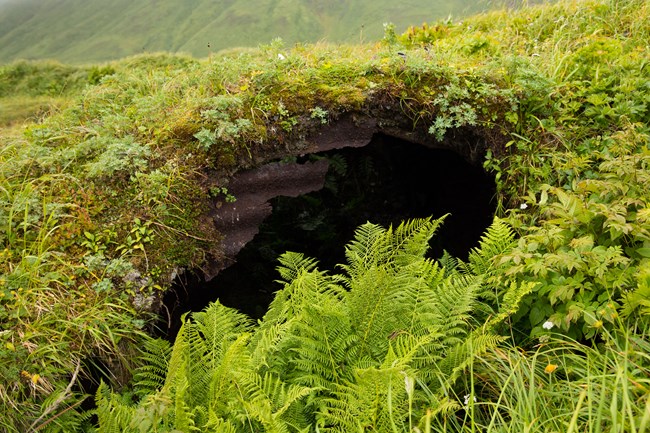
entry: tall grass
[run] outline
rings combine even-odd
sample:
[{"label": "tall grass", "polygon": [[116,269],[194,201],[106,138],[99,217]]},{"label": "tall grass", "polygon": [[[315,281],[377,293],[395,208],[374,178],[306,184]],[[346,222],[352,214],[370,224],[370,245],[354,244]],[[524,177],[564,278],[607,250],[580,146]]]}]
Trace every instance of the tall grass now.
[{"label": "tall grass", "polygon": [[70,175],[49,173],[33,176],[29,168],[33,163],[30,146],[16,138],[10,143],[3,143],[0,149],[0,279],[0,378],[0,431],[38,431],[47,426],[47,431],[68,431],[88,417],[78,409],[85,397],[80,386],[80,379],[88,378],[87,371],[81,368],[90,353],[114,359],[112,367],[116,373],[120,371],[120,365],[127,366],[128,343],[142,336],[140,321],[134,320],[135,313],[125,298],[95,292],[82,283],[74,282],[81,276],[82,266],[59,246],[70,233],[71,224],[79,224],[73,212],[77,207],[73,202],[61,201],[60,191],[78,182]]},{"label": "tall grass", "polygon": [[650,335],[647,330],[637,330],[633,326],[622,326],[615,332],[603,331],[598,343],[584,344],[556,334],[532,351],[510,346],[497,349],[482,357],[472,367],[473,373],[458,390],[459,402],[467,394],[465,409],[450,416],[433,418],[431,432],[497,432],[501,433],[542,432],[578,432],[599,433],[603,432],[638,433],[650,431]]}]

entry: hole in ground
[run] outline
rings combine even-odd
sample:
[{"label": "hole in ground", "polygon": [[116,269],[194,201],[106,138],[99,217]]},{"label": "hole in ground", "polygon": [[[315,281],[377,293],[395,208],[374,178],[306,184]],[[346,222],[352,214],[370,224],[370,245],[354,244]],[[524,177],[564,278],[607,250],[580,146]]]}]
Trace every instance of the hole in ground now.
[{"label": "hole in ground", "polygon": [[211,281],[205,282],[201,273],[187,273],[180,277],[163,301],[169,312],[168,338],[173,338],[179,327],[181,314],[188,311],[200,311],[217,298],[224,305],[236,308],[254,318],[262,318],[277,289],[277,257],[286,251],[296,251],[319,260],[319,268],[332,270],[336,264],[344,262],[344,246],[353,238],[354,230],[367,221],[383,225],[396,225],[407,219],[450,214],[432,241],[431,257],[440,257],[444,250],[464,260],[491,222],[495,211],[494,196],[496,183],[481,168],[470,164],[452,150],[434,149],[377,133],[368,145],[361,148],[347,148],[307,157],[312,158],[328,158],[330,166],[324,189],[294,198],[277,197],[271,201],[273,212],[262,224],[258,234],[238,253],[235,264],[223,270]]}]

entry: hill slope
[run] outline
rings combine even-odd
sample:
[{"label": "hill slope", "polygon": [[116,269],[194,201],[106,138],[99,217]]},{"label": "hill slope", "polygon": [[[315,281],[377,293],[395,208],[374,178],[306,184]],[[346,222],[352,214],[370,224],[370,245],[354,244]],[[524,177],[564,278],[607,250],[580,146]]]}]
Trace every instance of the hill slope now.
[{"label": "hill slope", "polygon": [[[517,348],[502,344],[493,353],[471,359],[449,377],[438,376],[440,363],[427,366],[410,361],[432,359],[429,343],[396,327],[366,334],[380,336],[382,344],[395,343],[394,359],[332,363],[332,372],[355,365],[353,398],[380,395],[370,404],[355,405],[365,413],[383,404],[405,428],[372,431],[405,431],[410,420],[437,423],[430,431],[592,431],[646,431],[650,415],[650,169],[650,6],[646,0],[563,0],[556,5],[490,13],[455,23],[419,27],[380,43],[340,46],[321,44],[288,48],[271,45],[199,59],[164,54],[136,56],[101,66],[69,67],[61,64],[17,62],[0,68],[0,105],[7,98],[51,96],[66,98],[38,122],[0,130],[0,432],[73,432],[92,415],[82,412],[86,389],[76,385],[99,367],[120,382],[147,357],[137,355],[152,321],[149,315],[180,269],[197,269],[222,255],[211,211],[229,201],[228,178],[233,172],[304,153],[312,141],[347,121],[356,124],[375,119],[378,125],[443,146],[460,143],[479,156],[497,183],[497,215],[510,225],[519,239],[509,242],[510,234],[485,238],[481,245],[495,246],[486,257],[474,254],[466,265],[447,258],[440,267],[479,275],[475,283],[485,300],[503,307],[508,287],[533,288],[503,331]],[[243,367],[237,374],[260,381],[232,392],[202,392],[187,380],[167,393],[145,396],[135,408],[133,394],[121,397],[100,392],[104,431],[131,431],[126,428],[106,428],[106,418],[115,414],[143,431],[171,431],[173,423],[192,420],[199,431],[210,431],[203,414],[232,418],[233,431],[250,431],[262,421],[252,418],[248,395],[266,397],[256,389],[272,390],[273,401],[255,406],[281,421],[270,408],[292,391],[298,408],[305,411],[305,423],[332,412],[313,413],[312,389],[296,388],[295,377],[279,376],[272,363],[300,367],[310,353],[291,348],[251,359],[245,352],[254,337],[227,337],[229,365]],[[283,326],[268,328],[267,345],[301,328],[290,318]],[[486,316],[505,318],[490,307],[466,322],[481,329]],[[200,396],[223,396],[215,410],[201,408]],[[574,342],[567,356],[555,348],[562,333]],[[332,331],[344,351],[358,340]],[[375,386],[375,371],[390,379],[391,388]],[[173,366],[204,365],[175,355]],[[431,394],[442,378],[455,386]],[[368,314],[340,314],[339,324]],[[147,371],[165,373],[165,359]],[[480,410],[467,410],[476,394]],[[446,184],[425,182],[430,188],[444,190]],[[287,354],[305,356],[297,361],[280,358]],[[232,388],[230,377],[220,383]]]},{"label": "hill slope", "polygon": [[376,39],[383,33],[383,22],[392,22],[402,31],[406,26],[475,12],[485,7],[483,0],[468,2],[460,0],[413,0],[398,3],[386,0],[340,0],[323,3],[310,0],[258,0],[246,1],[224,0],[217,2],[206,0],[116,0],[109,2],[94,0],[59,0],[55,1],[27,0],[19,2],[0,3],[0,63],[20,58],[31,59],[53,58],[69,62],[88,62],[109,60],[140,53],[160,51],[183,52],[202,57],[221,49],[239,46],[255,46],[280,36],[287,43],[316,41],[326,39],[332,42],[357,42],[361,39]]}]

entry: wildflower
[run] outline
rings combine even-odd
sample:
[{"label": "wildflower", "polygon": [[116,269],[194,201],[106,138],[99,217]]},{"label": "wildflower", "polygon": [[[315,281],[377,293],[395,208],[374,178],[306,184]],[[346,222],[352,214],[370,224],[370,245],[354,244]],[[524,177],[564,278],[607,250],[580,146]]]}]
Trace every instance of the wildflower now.
[{"label": "wildflower", "polygon": [[519,208],[522,210],[524,210],[528,208],[528,207],[527,203],[524,203],[520,204]]},{"label": "wildflower", "polygon": [[603,325],[603,324],[602,320],[598,320],[594,322],[593,327],[597,329],[602,327]]},{"label": "wildflower", "polygon": [[[463,404],[466,408],[469,405],[471,394],[468,394],[464,396],[464,400]],[[475,404],[477,400],[475,396],[473,397],[473,401]]]},{"label": "wildflower", "polygon": [[278,54],[278,59],[280,60],[284,60],[287,58],[281,53]]},{"label": "wildflower", "polygon": [[542,326],[544,329],[549,330],[553,328],[555,326],[553,322],[550,321],[546,321]]},{"label": "wildflower", "polygon": [[550,363],[545,367],[544,372],[548,374],[552,374],[558,367],[558,365]]}]

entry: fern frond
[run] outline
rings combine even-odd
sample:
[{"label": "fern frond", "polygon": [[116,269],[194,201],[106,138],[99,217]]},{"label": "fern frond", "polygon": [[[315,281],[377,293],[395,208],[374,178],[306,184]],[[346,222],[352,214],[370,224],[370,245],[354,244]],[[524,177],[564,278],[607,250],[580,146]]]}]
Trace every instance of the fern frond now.
[{"label": "fern frond", "polygon": [[453,384],[467,367],[473,362],[474,358],[483,354],[489,349],[495,347],[505,338],[488,332],[483,329],[477,329],[470,334],[460,343],[450,348],[442,361],[436,364],[434,375],[438,377],[437,383],[444,391]]},{"label": "fern frond", "polygon": [[375,224],[367,222],[359,227],[355,232],[354,238],[345,248],[345,253],[347,264],[341,266],[348,274],[351,279],[374,267],[378,266],[382,260],[385,260],[390,253],[390,232],[387,237],[387,229]]},{"label": "fern frond", "polygon": [[269,368],[274,357],[278,352],[281,346],[281,341],[284,340],[293,325],[295,318],[281,323],[263,323],[256,331],[250,343],[251,362],[258,370],[264,368]]},{"label": "fern frond", "polygon": [[287,414],[292,415],[289,409],[298,403],[312,392],[312,388],[284,383],[280,378],[275,375],[268,373],[263,376],[253,373],[245,375],[244,390],[246,397],[243,404],[248,414],[258,421],[270,431],[289,431],[289,426],[304,428],[304,420],[294,416],[287,416]]},{"label": "fern frond", "polygon": [[468,265],[471,271],[476,275],[490,274],[496,265],[495,260],[512,249],[516,245],[514,233],[509,225],[499,218],[495,217],[494,221],[488,228],[485,233],[481,238],[478,248],[474,248],[470,253],[468,259]]},{"label": "fern frond", "polygon": [[197,428],[194,422],[193,407],[189,407],[187,395],[190,393],[190,383],[187,377],[183,376],[179,382],[177,382],[174,397],[173,421],[175,430],[186,432],[200,432],[201,430]]},{"label": "fern frond", "polygon": [[356,369],[354,380],[337,386],[332,397],[325,399],[318,415],[318,423],[327,427],[319,429],[323,431],[347,432],[354,431],[374,431],[378,432],[401,431],[407,431],[408,407],[403,372],[394,367],[387,368]]},{"label": "fern frond", "polygon": [[445,271],[445,276],[450,276],[459,273],[459,260],[455,257],[448,253],[445,249],[442,256],[438,261],[440,265]]},{"label": "fern frond", "polygon": [[350,283],[350,291],[347,298],[347,302],[353,324],[353,328],[359,340],[358,345],[359,356],[368,356],[375,359],[382,357],[387,347],[387,337],[398,328],[398,318],[390,313],[395,305],[391,304],[393,297],[393,293],[396,288],[393,283],[393,274],[385,267],[375,267],[355,277]]},{"label": "fern frond", "polygon": [[329,389],[333,383],[340,383],[348,373],[341,367],[350,363],[350,357],[354,355],[353,347],[356,341],[356,337],[351,328],[350,318],[346,307],[340,300],[332,299],[321,299],[319,303],[304,306],[301,320],[295,322],[286,343],[286,350],[290,351],[289,363],[292,382],[308,386]]},{"label": "fern frond", "polygon": [[318,263],[315,259],[303,256],[305,254],[294,252],[286,252],[278,258],[280,265],[276,268],[280,275],[283,283],[290,283],[297,277],[299,272],[303,270],[308,271],[315,269]]},{"label": "fern frond", "polygon": [[[358,238],[363,240],[372,237],[375,245],[388,246],[365,255],[372,256],[372,260],[366,260],[363,266],[352,266],[349,271],[350,277],[347,284],[350,289],[348,296],[348,302],[352,316],[356,322],[354,326],[359,338],[359,356],[369,356],[375,359],[381,359],[387,351],[389,335],[401,332],[426,332],[427,325],[423,325],[423,320],[429,320],[433,311],[432,305],[437,301],[431,287],[439,285],[443,277],[437,265],[424,257],[429,247],[429,241],[445,217],[434,220],[427,218],[403,222],[395,230],[391,228],[382,231],[367,227],[360,231]],[[429,319],[423,319],[420,315],[428,315]],[[364,246],[372,243],[362,242]]]},{"label": "fern frond", "polygon": [[305,269],[297,271],[295,278],[290,282],[286,283],[283,289],[276,292],[275,296],[270,306],[261,323],[260,328],[263,332],[268,327],[283,323],[292,318],[300,315],[300,310],[302,306],[317,302],[317,299],[322,295],[338,298],[343,297],[345,292],[343,288],[335,284],[333,279],[327,274],[316,269],[311,270]]},{"label": "fern frond", "polygon": [[203,401],[205,405],[211,412],[226,416],[232,408],[229,404],[229,400],[238,393],[238,388],[241,384],[238,378],[253,371],[253,367],[250,362],[250,356],[247,346],[249,339],[249,334],[241,334],[237,340],[229,344],[222,356],[219,363],[213,367],[209,373],[209,388],[203,396]]},{"label": "fern frond", "polygon": [[97,390],[95,399],[97,407],[95,412],[97,416],[99,426],[98,433],[121,433],[129,430],[129,426],[132,421],[135,411],[133,407],[125,402],[118,396],[110,391],[109,387],[102,381]]},{"label": "fern frond", "polygon": [[642,262],[636,275],[636,288],[628,292],[625,292],[622,297],[622,304],[621,315],[624,317],[630,317],[637,314],[641,317],[646,317],[650,316],[650,265],[646,264]]},{"label": "fern frond", "polygon": [[188,335],[191,331],[192,325],[188,320],[185,320],[186,314],[181,319],[183,322],[173,345],[169,359],[167,373],[161,393],[172,394],[177,385],[183,382],[185,377],[188,373],[187,369],[190,346],[188,340]]},{"label": "fern frond", "polygon": [[205,424],[205,430],[216,433],[237,433],[240,431],[235,424],[233,424],[230,420],[222,418],[213,413],[208,413],[208,420]]},{"label": "fern frond", "polygon": [[434,235],[438,228],[444,221],[448,214],[434,220],[431,218],[414,219],[402,222],[394,231],[391,238],[391,254],[388,258],[398,266],[405,266],[409,264],[414,260],[418,260],[424,257],[429,248],[429,242]]},{"label": "fern frond", "polygon": [[173,396],[184,389],[186,382],[188,387],[184,399],[189,408],[201,406],[208,406],[215,374],[221,373],[224,366],[224,357],[233,356],[233,352],[239,353],[238,363],[227,367],[232,369],[240,365],[242,359],[247,359],[248,354],[242,355],[241,346],[245,346],[251,325],[249,319],[241,313],[215,302],[202,312],[193,314],[191,320],[185,320],[173,346],[163,391]]},{"label": "fern frond", "polygon": [[505,292],[499,309],[498,313],[486,321],[485,327],[493,327],[499,324],[512,315],[516,313],[521,302],[525,296],[532,292],[537,283],[533,282],[515,282],[513,281]]},{"label": "fern frond", "polygon": [[191,334],[201,341],[191,341],[190,343],[200,344],[200,350],[206,354],[202,361],[212,366],[217,364],[228,345],[245,333],[248,333],[252,327],[252,322],[247,316],[232,308],[226,307],[217,301],[212,303],[202,312],[195,313],[191,316],[195,324],[196,334]]},{"label": "fern frond", "polygon": [[389,305],[393,305],[390,314],[394,316],[399,320],[398,328],[392,332],[405,332],[415,335],[421,335],[421,332],[426,332],[436,320],[438,316],[432,317],[437,311],[434,305],[438,302],[435,288],[441,285],[445,281],[444,270],[439,267],[437,263],[423,258],[407,266],[402,267],[395,277],[392,283],[395,289],[391,294]]},{"label": "fern frond", "polygon": [[436,327],[446,336],[444,346],[451,346],[462,340],[470,328],[467,323],[471,318],[470,313],[475,306],[477,293],[480,288],[480,280],[475,277],[461,274],[447,278],[444,282],[434,289],[435,293],[436,302],[434,306],[435,312],[435,322],[431,324]]},{"label": "fern frond", "polygon": [[148,394],[152,394],[160,389],[164,384],[171,354],[171,345],[166,340],[149,338],[144,341],[140,359],[142,363],[134,372],[134,388],[137,395],[141,397]]}]

